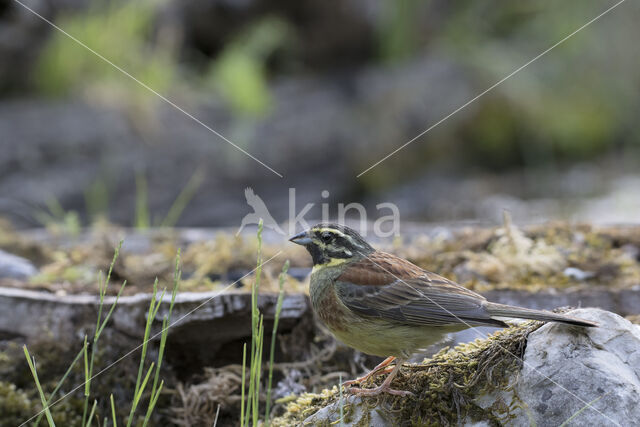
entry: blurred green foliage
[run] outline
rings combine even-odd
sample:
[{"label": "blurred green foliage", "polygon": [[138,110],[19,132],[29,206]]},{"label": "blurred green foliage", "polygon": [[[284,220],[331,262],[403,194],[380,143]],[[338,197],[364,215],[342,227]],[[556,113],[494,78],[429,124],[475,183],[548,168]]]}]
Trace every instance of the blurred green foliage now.
[{"label": "blurred green foliage", "polygon": [[[170,28],[153,28],[157,10],[162,1],[149,0],[126,2],[99,2],[94,0],[88,11],[59,17],[56,21],[60,28],[98,54],[155,91],[163,94],[180,83],[176,80],[180,67],[174,46],[177,38]],[[269,56],[284,43],[289,29],[283,20],[273,17],[266,17],[240,31],[210,63],[200,83],[195,79],[190,82],[197,87],[201,84],[218,92],[236,113],[251,116],[262,116],[268,111],[271,101],[265,64]],[[40,56],[35,72],[35,85],[40,92],[53,96],[84,95],[95,100],[118,104],[124,102],[141,108],[159,100],[146,89],[124,77],[120,71],[60,32],[53,32],[50,40]]]},{"label": "blurred green foliage", "polygon": [[78,212],[72,210],[66,211],[57,199],[52,197],[46,203],[46,209],[41,209],[34,212],[34,217],[41,225],[45,227],[53,234],[64,234],[72,236],[78,236],[82,228]]},{"label": "blurred green foliage", "polygon": [[270,54],[284,43],[288,30],[287,26],[284,21],[273,17],[268,17],[253,24],[227,45],[216,60],[212,62],[204,81],[211,87],[217,89],[235,112],[251,116],[261,116],[268,112],[271,102],[271,97],[269,91],[265,63]]},{"label": "blurred green foliage", "polygon": [[109,189],[106,180],[97,177],[85,190],[84,195],[87,212],[92,222],[107,218],[108,217],[109,197]]},{"label": "blurred green foliage", "polygon": [[[152,36],[155,11],[160,1],[152,0],[124,2],[93,2],[85,12],[59,17],[56,21],[60,28],[98,54],[158,92],[164,92],[171,86],[176,76],[176,69],[172,35],[170,29],[155,35],[155,43],[148,42]],[[35,83],[42,92],[54,96],[61,96],[80,92],[112,102],[133,99],[136,104],[156,102],[158,99],[136,83],[124,77],[121,71],[99,59],[91,52],[62,33],[57,31],[52,33],[48,44],[41,54],[35,72]]]},{"label": "blurred green foliage", "polygon": [[379,53],[382,60],[391,63],[408,58],[417,51],[420,31],[419,18],[417,14],[421,7],[424,7],[424,3],[419,0],[404,0],[406,1],[386,2],[383,5],[385,12],[381,17],[378,32]]}]

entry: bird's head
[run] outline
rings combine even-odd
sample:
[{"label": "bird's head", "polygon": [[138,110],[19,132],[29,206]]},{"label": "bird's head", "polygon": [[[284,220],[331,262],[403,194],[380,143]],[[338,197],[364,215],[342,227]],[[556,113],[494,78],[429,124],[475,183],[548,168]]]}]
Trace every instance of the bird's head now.
[{"label": "bird's head", "polygon": [[358,260],[375,251],[357,232],[350,228],[345,226],[336,224],[320,223],[303,232],[293,236],[289,241],[304,246],[311,254],[314,265],[333,264],[343,263],[346,261]]}]

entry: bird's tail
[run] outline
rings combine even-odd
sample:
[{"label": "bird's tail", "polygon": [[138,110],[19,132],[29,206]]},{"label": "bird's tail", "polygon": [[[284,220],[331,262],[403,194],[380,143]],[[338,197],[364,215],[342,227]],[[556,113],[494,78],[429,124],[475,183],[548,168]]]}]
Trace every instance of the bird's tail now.
[{"label": "bird's tail", "polygon": [[485,307],[492,319],[499,320],[503,320],[506,318],[511,318],[528,319],[549,322],[559,322],[578,326],[593,327],[598,326],[597,323],[561,314],[541,310],[537,310],[487,302]]}]

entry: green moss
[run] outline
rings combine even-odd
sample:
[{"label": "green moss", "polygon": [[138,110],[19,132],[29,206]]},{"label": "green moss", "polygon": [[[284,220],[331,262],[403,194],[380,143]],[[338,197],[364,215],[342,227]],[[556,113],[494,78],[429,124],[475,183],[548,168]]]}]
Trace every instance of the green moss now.
[{"label": "green moss", "polygon": [[[281,416],[272,419],[271,425],[275,427],[283,427],[291,425],[297,425],[324,407],[334,402],[338,399],[339,393],[338,388],[334,386],[332,389],[327,389],[323,390],[319,393],[305,393],[299,396],[298,398],[287,404],[285,413]],[[344,408],[345,422],[349,420],[351,405],[346,404]],[[281,399],[275,403],[282,403]]]},{"label": "green moss", "polygon": [[2,416],[0,422],[0,426],[15,426],[20,424],[38,411],[38,405],[33,401],[29,397],[25,392],[19,389],[14,384],[1,381],[0,384],[0,413]]},{"label": "green moss", "polygon": [[[0,427],[19,425],[39,413],[42,408],[40,400],[35,391],[27,389],[23,390],[19,388],[14,384],[9,382],[0,382]],[[82,399],[71,397],[64,400],[51,408],[52,416],[56,425],[73,426],[81,424],[83,404]]]}]

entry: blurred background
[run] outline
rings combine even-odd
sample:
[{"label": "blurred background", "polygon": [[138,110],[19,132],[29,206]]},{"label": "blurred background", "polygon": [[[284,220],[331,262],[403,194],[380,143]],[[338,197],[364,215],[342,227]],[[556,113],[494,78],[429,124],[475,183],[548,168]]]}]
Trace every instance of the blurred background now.
[{"label": "blurred background", "polygon": [[296,188],[297,213],[307,203],[316,203],[305,218],[320,217],[320,203],[360,202],[373,209],[378,202],[398,204],[403,221],[499,223],[503,209],[509,209],[515,222],[540,222],[551,218],[613,223],[637,222],[640,209],[640,130],[636,124],[640,111],[640,71],[638,53],[640,3],[624,3],[367,173],[361,172],[614,4],[610,1],[518,2],[377,1],[151,0],[123,1],[79,0],[24,0],[24,4],[280,173],[281,178],[34,15],[14,0],[0,0],[0,214],[19,228],[56,224],[72,229],[103,221],[142,228],[153,226],[237,226],[250,209],[245,200],[244,187],[251,187],[265,202],[277,222],[289,217],[289,188]]}]

